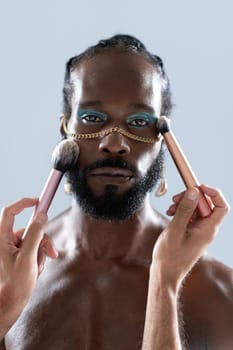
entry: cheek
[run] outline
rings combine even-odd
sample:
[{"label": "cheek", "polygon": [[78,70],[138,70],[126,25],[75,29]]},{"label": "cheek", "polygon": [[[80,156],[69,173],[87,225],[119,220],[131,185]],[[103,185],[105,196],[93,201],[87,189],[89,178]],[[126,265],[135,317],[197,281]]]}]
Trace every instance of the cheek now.
[{"label": "cheek", "polygon": [[155,145],[151,151],[146,153],[142,154],[138,161],[138,170],[140,174],[140,175],[145,176],[145,175],[150,167],[153,161],[155,160],[159,153],[160,149],[160,145]]},{"label": "cheek", "polygon": [[80,123],[77,119],[77,118],[72,115],[69,121],[68,125],[68,129],[72,132],[76,133],[80,133],[79,127]]},{"label": "cheek", "polygon": [[82,169],[85,167],[98,160],[98,141],[92,140],[79,140],[78,143],[80,150],[78,161],[78,166],[81,170]]}]

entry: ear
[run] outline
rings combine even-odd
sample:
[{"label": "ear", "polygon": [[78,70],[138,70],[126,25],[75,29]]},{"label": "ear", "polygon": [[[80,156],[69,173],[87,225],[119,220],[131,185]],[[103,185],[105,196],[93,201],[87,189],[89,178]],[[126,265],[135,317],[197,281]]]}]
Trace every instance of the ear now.
[{"label": "ear", "polygon": [[63,114],[61,114],[59,120],[60,118],[60,132],[63,138],[66,138],[66,134],[64,130],[63,123],[64,125],[65,119],[66,119],[65,114],[61,113]]}]

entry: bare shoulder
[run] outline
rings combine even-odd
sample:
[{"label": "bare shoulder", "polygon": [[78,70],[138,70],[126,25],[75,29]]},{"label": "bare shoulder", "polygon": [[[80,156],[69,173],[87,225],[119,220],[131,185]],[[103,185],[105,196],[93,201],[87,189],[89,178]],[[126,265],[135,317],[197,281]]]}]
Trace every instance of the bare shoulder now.
[{"label": "bare shoulder", "polygon": [[[198,297],[198,303],[201,307],[210,305],[211,308],[221,306],[224,302],[227,306],[227,304],[233,308],[233,269],[227,266],[221,262],[211,257],[205,256],[200,259],[191,272],[187,278],[184,284],[184,293],[188,299],[193,299],[194,303],[194,299]],[[233,310],[231,308],[231,313]]]},{"label": "bare shoulder", "polygon": [[[207,343],[211,345],[214,349],[232,349],[233,339],[232,324],[233,326],[233,270],[224,264],[210,257],[203,257],[195,266],[185,281],[183,289],[182,298],[184,319],[190,339],[196,331],[196,337],[201,334]],[[223,338],[224,342],[222,343]]]},{"label": "bare shoulder", "polygon": [[210,297],[210,293],[217,293],[218,295],[228,299],[233,302],[233,269],[221,262],[213,258],[208,256],[203,256],[198,262],[193,269],[188,279],[188,283],[195,284],[196,286],[200,285],[200,290],[202,293],[205,292],[209,295],[207,296]]}]

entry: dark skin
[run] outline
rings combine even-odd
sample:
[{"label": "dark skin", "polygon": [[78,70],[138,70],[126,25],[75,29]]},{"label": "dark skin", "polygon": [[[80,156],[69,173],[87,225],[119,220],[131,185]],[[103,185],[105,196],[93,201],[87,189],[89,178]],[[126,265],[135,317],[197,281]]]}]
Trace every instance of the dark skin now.
[{"label": "dark skin", "polygon": [[[91,349],[100,350],[141,349],[148,289],[149,272],[154,247],[159,236],[168,223],[166,218],[151,208],[147,195],[143,204],[131,219],[120,221],[110,221],[90,218],[74,201],[71,208],[49,223],[46,228],[46,232],[53,241],[59,255],[56,260],[47,260],[30,299],[17,320],[7,334],[2,349],[32,350],[47,349]],[[86,132],[85,126],[76,121],[77,106],[91,107],[106,113],[110,116],[107,127],[118,126],[125,128],[125,117],[138,111],[139,105],[160,115],[160,79],[153,66],[144,58],[137,55],[113,53],[106,55],[99,55],[77,67],[73,73],[75,91],[72,102],[72,114],[68,128],[76,132]],[[233,345],[233,297],[232,270],[211,258],[201,257],[184,281],[180,298],[184,322],[184,336],[189,350],[231,350]],[[152,145],[128,139],[116,132],[101,139],[79,141],[80,153],[78,165],[80,169],[100,159],[113,155],[118,155],[136,167],[142,176],[160,151],[161,140]],[[118,184],[118,193],[124,193],[137,179],[111,176],[90,176],[87,183],[96,194],[102,194],[107,183]],[[175,203],[169,210],[169,215],[174,215],[179,199],[174,199]],[[151,128],[151,137],[155,136]]]}]

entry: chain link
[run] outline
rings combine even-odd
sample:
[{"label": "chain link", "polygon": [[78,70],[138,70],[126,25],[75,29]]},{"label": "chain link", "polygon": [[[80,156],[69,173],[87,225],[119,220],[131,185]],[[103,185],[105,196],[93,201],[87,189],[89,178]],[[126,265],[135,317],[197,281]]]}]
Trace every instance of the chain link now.
[{"label": "chain link", "polygon": [[63,122],[63,128],[67,136],[77,140],[86,139],[102,138],[111,133],[116,132],[117,132],[129,138],[140,142],[149,143],[154,143],[159,140],[160,137],[154,138],[147,137],[143,137],[136,135],[133,134],[121,128],[117,127],[113,127],[106,130],[94,133],[83,133],[77,134],[79,133],[73,133],[68,130],[66,124],[66,120],[64,117]]}]

